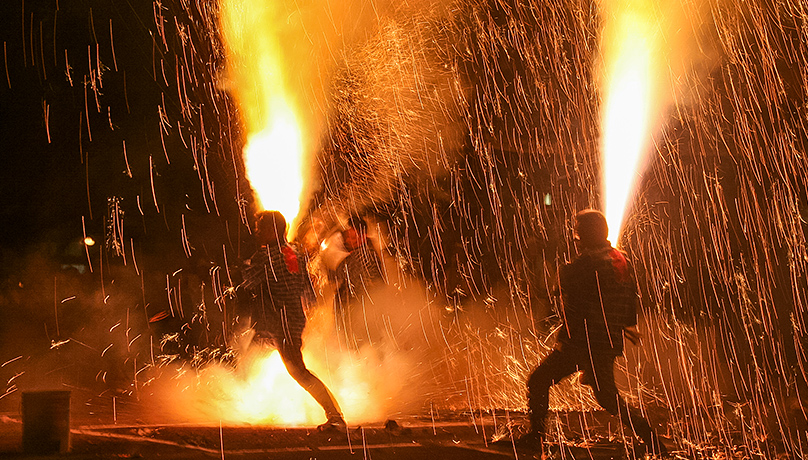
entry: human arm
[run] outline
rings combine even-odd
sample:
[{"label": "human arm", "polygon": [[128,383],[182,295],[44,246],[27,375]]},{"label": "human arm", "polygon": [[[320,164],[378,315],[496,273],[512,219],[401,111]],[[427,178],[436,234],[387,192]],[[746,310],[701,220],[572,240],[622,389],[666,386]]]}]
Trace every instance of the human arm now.
[{"label": "human arm", "polygon": [[629,271],[629,281],[631,289],[631,300],[629,313],[631,321],[626,326],[623,331],[624,337],[635,346],[639,346],[641,344],[642,336],[638,329],[637,322],[637,316],[639,308],[640,300],[638,285],[635,273],[632,264],[628,263],[627,268]]}]

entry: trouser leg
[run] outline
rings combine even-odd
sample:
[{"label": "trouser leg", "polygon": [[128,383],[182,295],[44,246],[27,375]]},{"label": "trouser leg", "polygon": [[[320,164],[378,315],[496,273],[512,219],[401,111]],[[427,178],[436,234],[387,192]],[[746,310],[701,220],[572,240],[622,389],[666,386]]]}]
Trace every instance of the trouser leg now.
[{"label": "trouser leg", "polygon": [[629,405],[620,395],[616,387],[614,376],[614,363],[615,357],[611,356],[596,357],[592,359],[594,378],[589,383],[592,387],[598,403],[608,412],[613,415],[619,415],[623,423],[630,427],[635,434],[649,446],[654,444],[654,433],[647,420],[639,410]]},{"label": "trouser leg", "polygon": [[551,386],[578,370],[578,365],[572,355],[556,349],[548,355],[531,374],[527,382],[530,430],[536,433],[544,433],[545,427],[545,420],[549,407],[549,390]]},{"label": "trouser leg", "polygon": [[334,397],[322,381],[307,369],[303,360],[300,347],[293,344],[289,344],[280,348],[279,350],[281,357],[288,372],[301,387],[302,387],[319,403],[326,413],[327,418],[338,417],[343,416]]},{"label": "trouser leg", "polygon": [[620,412],[620,416],[623,421],[631,426],[635,434],[648,446],[657,446],[658,442],[656,435],[646,418],[641,413],[638,409],[630,406],[620,397],[618,395],[618,405]]}]

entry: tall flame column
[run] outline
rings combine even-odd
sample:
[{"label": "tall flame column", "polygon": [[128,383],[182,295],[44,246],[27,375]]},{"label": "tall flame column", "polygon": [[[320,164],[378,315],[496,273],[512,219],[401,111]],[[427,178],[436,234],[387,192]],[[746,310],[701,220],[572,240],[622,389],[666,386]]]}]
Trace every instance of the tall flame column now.
[{"label": "tall flame column", "polygon": [[629,205],[630,196],[642,168],[655,124],[659,104],[656,98],[658,78],[659,47],[655,44],[660,33],[653,16],[652,1],[640,1],[606,0],[602,3],[604,22],[601,49],[602,60],[601,91],[603,97],[601,118],[602,198],[609,229],[609,239],[617,246],[626,209]]}]

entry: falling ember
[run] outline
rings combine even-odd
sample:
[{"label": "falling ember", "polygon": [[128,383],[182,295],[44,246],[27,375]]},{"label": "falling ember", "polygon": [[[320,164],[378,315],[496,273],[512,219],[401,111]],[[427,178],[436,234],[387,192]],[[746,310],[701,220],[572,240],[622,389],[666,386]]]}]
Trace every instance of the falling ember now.
[{"label": "falling ember", "polygon": [[601,148],[603,169],[602,190],[604,209],[609,226],[609,239],[617,245],[626,208],[646,153],[652,129],[653,111],[658,104],[654,101],[655,31],[653,20],[648,12],[651,8],[639,8],[641,2],[632,2],[633,8],[627,8],[608,14],[609,8],[606,4],[607,17],[602,39],[603,63],[602,91],[603,95]]},{"label": "falling ember", "polygon": [[283,29],[291,26],[284,19],[286,15],[276,3],[259,0],[222,0],[221,31],[228,50],[228,66],[229,88],[236,97],[247,133],[247,141],[244,150],[244,162],[248,178],[255,193],[258,206],[262,209],[279,210],[291,223],[299,213],[301,193],[304,187],[304,158],[307,147],[304,143],[302,127],[293,105],[291,94],[288,88],[281,43]]}]

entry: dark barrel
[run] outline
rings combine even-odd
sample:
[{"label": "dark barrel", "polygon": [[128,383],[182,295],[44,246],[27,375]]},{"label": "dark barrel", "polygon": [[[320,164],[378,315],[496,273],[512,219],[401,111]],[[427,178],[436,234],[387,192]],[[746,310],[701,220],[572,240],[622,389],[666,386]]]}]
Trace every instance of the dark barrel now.
[{"label": "dark barrel", "polygon": [[33,391],[22,393],[23,451],[27,453],[67,453],[70,448],[70,391]]}]

